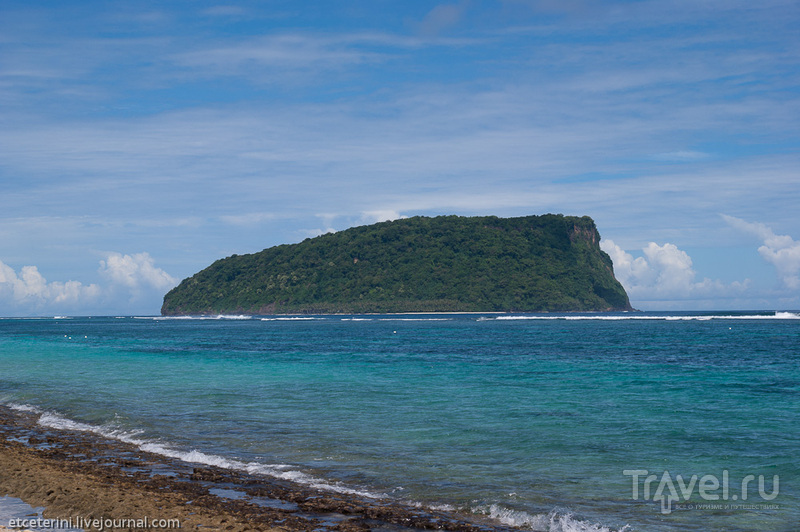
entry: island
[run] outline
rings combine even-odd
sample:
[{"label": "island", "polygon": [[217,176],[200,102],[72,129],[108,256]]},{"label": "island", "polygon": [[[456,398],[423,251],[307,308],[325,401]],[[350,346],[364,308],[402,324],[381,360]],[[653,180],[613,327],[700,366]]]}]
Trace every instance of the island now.
[{"label": "island", "polygon": [[279,245],[256,253],[226,257],[184,280],[165,295],[161,313],[166,316],[232,314],[345,314],[434,312],[532,312],[623,311],[632,310],[626,291],[614,276],[611,258],[599,248],[600,235],[592,218],[547,214],[512,218],[447,216],[417,216],[347,229],[310,238],[299,243]]}]

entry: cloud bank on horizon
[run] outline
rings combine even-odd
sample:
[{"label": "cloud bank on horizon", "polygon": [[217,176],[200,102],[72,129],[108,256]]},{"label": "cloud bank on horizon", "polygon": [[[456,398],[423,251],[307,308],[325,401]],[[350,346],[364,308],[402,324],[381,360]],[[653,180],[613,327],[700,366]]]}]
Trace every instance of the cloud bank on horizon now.
[{"label": "cloud bank on horizon", "polygon": [[178,280],[155,266],[152,258],[147,252],[131,255],[111,252],[100,263],[99,272],[104,279],[104,283],[86,285],[74,280],[63,282],[56,281],[48,282],[35,266],[24,266],[18,273],[0,260],[0,301],[9,309],[21,310],[26,315],[90,313],[95,314],[96,309],[114,309],[122,300],[131,305],[160,296],[178,284]]},{"label": "cloud bank on horizon", "polygon": [[800,309],[800,194],[799,165],[800,125],[800,5],[789,0],[688,2],[499,0],[487,2],[388,2],[351,5],[287,2],[103,2],[88,0],[67,3],[9,0],[0,5],[0,253],[0,315],[157,313],[164,293],[180,279],[231,253],[245,253],[355,225],[404,216],[449,214],[514,216],[552,212],[592,216],[635,307],[644,309]]}]

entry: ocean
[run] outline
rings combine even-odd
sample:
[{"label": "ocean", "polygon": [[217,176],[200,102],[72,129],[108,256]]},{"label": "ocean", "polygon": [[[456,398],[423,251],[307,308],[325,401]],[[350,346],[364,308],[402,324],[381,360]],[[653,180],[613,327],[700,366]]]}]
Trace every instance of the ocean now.
[{"label": "ocean", "polygon": [[216,465],[369,497],[386,498],[430,508],[471,513],[528,531],[798,531],[800,502],[800,314],[791,312],[638,313],[616,314],[462,314],[330,316],[100,317],[0,318],[0,404],[40,414],[39,423],[55,429],[88,431],[135,443],[143,449],[187,461]]}]

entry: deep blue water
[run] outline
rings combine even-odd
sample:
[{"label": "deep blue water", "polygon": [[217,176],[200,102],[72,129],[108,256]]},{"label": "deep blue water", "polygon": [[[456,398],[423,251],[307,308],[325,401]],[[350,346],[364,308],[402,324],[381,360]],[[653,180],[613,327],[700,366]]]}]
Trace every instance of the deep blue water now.
[{"label": "deep blue water", "polygon": [[312,319],[242,317],[210,319],[110,318],[0,319],[0,403],[43,413],[39,422],[58,428],[76,428],[111,434],[168,455],[432,506],[470,511],[536,530],[570,530],[705,531],[796,530],[800,519],[800,316],[794,313],[636,314],[618,315],[454,315],[322,316]]}]

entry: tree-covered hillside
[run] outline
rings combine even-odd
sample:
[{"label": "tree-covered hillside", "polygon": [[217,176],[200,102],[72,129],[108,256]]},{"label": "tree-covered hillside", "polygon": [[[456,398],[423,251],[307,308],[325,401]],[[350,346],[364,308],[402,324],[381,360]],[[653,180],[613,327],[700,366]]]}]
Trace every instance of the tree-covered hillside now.
[{"label": "tree-covered hillside", "polygon": [[598,311],[631,309],[626,292],[614,277],[610,258],[599,247],[599,235],[592,218],[548,215],[511,218],[442,216],[410,218],[358,227],[309,239],[297,244],[276,246],[253,254],[232,256],[219,261],[182,282],[165,296],[161,314],[170,315],[237,313],[265,314],[282,313],[370,313],[456,311]]}]

